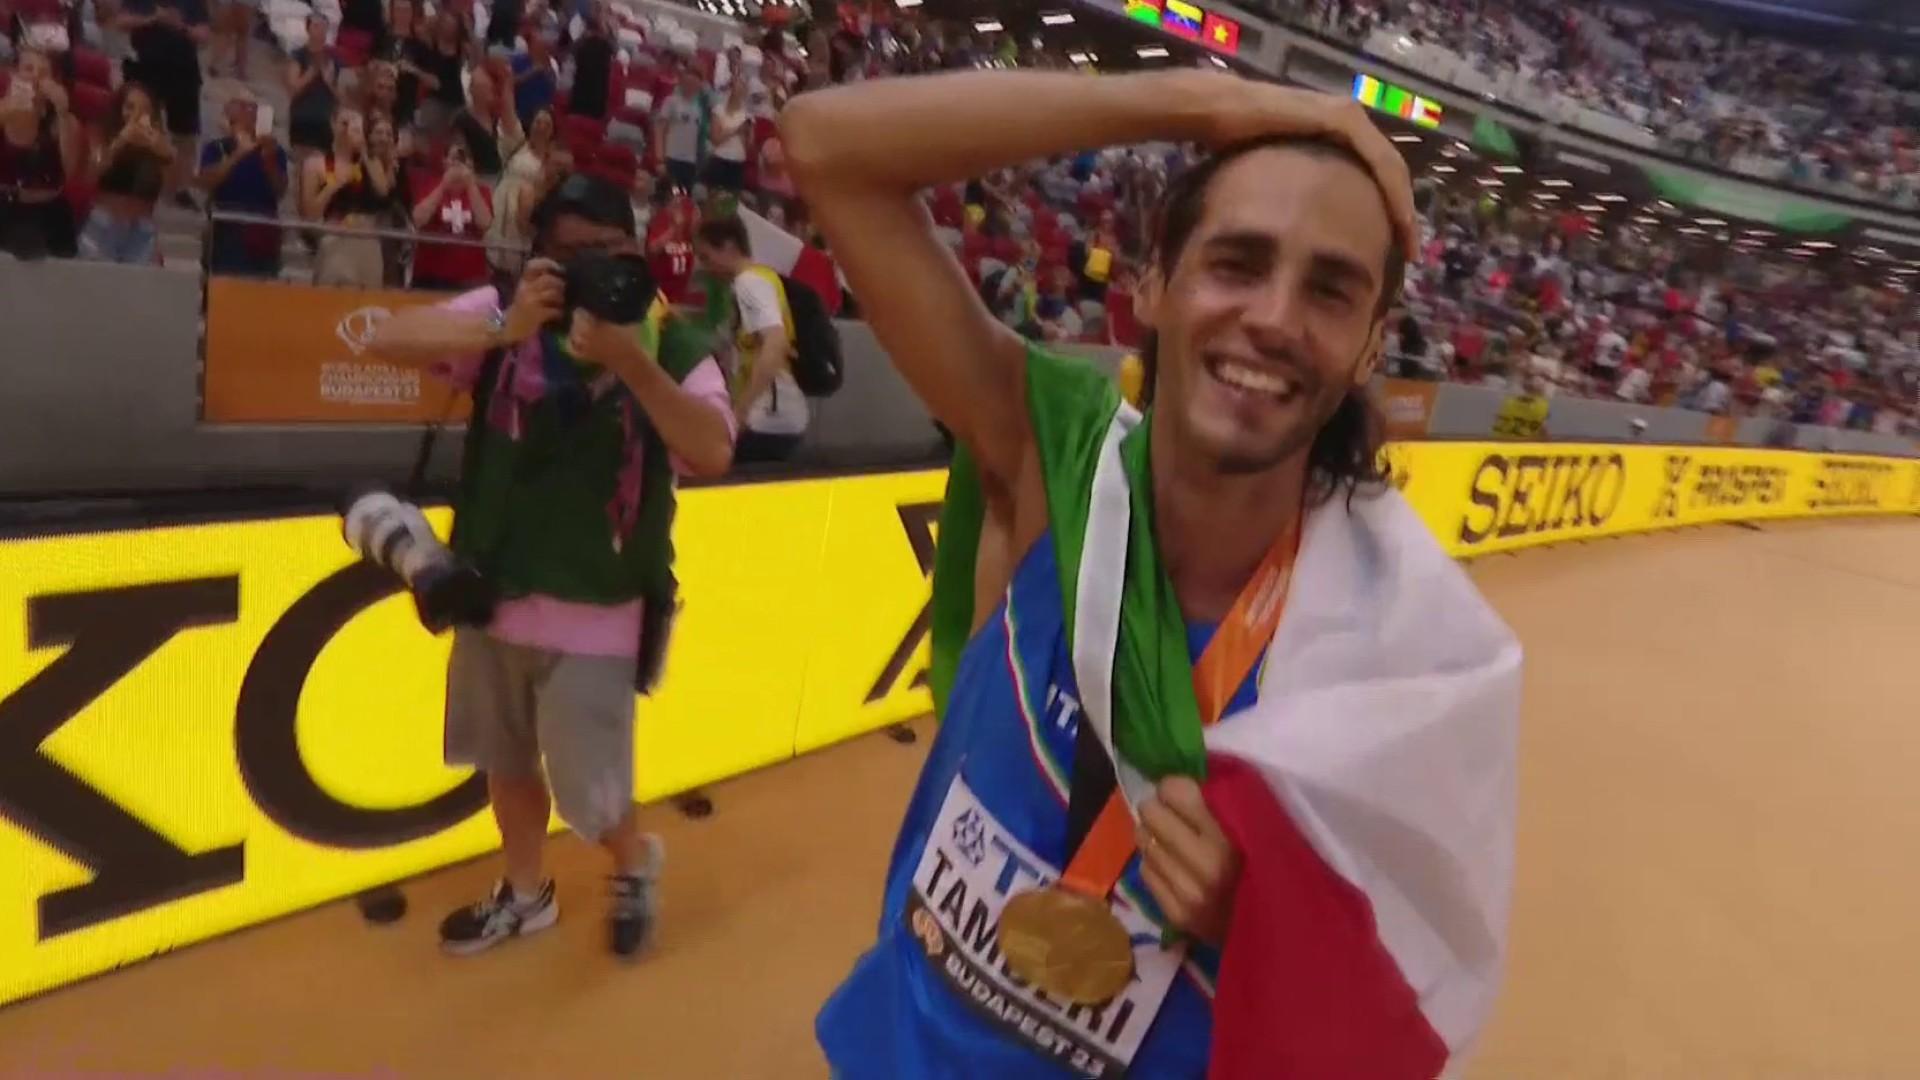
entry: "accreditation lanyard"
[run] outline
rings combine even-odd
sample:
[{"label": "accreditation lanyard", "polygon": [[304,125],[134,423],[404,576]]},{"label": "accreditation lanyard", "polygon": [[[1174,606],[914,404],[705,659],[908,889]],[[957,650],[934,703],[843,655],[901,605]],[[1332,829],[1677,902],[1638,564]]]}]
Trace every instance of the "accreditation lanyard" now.
[{"label": "accreditation lanyard", "polygon": [[[1194,689],[1203,726],[1217,724],[1237,689],[1259,661],[1278,626],[1288,595],[1301,537],[1302,513],[1272,546],[1207,645],[1193,671]],[[1113,889],[1136,850],[1136,836],[1132,814],[1121,791],[1115,786],[1077,848],[1059,880],[1062,887],[1101,900]],[[1102,787],[1111,783],[1112,770],[1102,751],[1097,761],[1102,775],[1083,779],[1085,761],[1076,763],[1076,788],[1084,779]]]}]

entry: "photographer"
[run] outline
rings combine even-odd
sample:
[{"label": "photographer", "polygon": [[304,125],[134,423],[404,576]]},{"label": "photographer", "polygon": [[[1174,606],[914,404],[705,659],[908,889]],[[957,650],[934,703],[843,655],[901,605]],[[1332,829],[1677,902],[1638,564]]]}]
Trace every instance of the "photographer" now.
[{"label": "photographer", "polygon": [[[380,324],[372,347],[384,357],[445,372],[474,393],[451,546],[492,582],[500,598],[489,625],[457,629],[448,670],[446,760],[483,769],[505,849],[506,876],[486,899],[450,914],[440,929],[446,950],[466,954],[551,925],[558,916],[552,883],[541,870],[550,799],[574,832],[600,843],[613,857],[610,946],[619,956],[636,953],[652,931],[655,881],[665,852],[658,837],[640,831],[633,792],[635,687],[652,681],[675,601],[671,571],[675,473],[709,476],[725,473],[732,461],[734,429],[729,397],[708,336],[654,305],[635,325],[616,325],[567,306],[570,288],[591,286],[584,257],[638,252],[627,192],[598,178],[575,175],[549,193],[534,216],[534,255],[504,309],[492,287],[396,314]],[[652,304],[653,286],[640,269],[642,301]]]}]

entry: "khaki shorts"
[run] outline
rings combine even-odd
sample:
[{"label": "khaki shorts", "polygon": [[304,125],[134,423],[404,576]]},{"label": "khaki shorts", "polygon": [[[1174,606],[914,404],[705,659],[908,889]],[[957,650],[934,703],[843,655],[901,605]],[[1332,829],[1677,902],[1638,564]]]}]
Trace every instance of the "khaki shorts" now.
[{"label": "khaki shorts", "polygon": [[631,808],[634,782],[635,659],[571,655],[501,642],[482,630],[456,629],[448,673],[444,752],[447,764],[470,766],[500,777],[539,777],[543,770],[560,817],[580,836],[595,841],[618,824]]}]

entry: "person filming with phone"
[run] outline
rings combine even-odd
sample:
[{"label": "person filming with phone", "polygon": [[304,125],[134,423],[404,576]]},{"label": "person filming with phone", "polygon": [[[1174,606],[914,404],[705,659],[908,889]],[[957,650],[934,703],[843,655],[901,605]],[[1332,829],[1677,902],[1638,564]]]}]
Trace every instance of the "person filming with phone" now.
[{"label": "person filming with phone", "polygon": [[505,874],[488,896],[449,915],[440,927],[443,946],[464,955],[553,925],[559,913],[553,883],[543,872],[542,853],[551,807],[578,834],[601,845],[612,858],[609,946],[616,955],[634,955],[651,936],[664,845],[657,836],[642,832],[633,800],[635,691],[650,687],[658,671],[676,599],[671,569],[675,476],[718,476],[732,465],[735,415],[709,334],[675,317],[660,300],[639,250],[628,193],[608,181],[576,174],[546,196],[535,213],[533,255],[508,301],[490,287],[395,314],[379,324],[371,347],[384,358],[433,370],[474,395],[450,545],[497,593],[490,619],[456,628],[447,681],[446,760],[484,771],[505,854]]}]

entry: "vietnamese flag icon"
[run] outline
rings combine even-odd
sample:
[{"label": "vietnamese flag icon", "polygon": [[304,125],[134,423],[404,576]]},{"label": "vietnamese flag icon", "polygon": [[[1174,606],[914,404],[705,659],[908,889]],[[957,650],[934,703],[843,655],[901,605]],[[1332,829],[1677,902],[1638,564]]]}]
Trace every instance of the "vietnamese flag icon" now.
[{"label": "vietnamese flag icon", "polygon": [[1237,55],[1240,32],[1239,24],[1233,20],[1218,15],[1212,12],[1205,12],[1202,39],[1203,43],[1216,51],[1230,55]]}]

